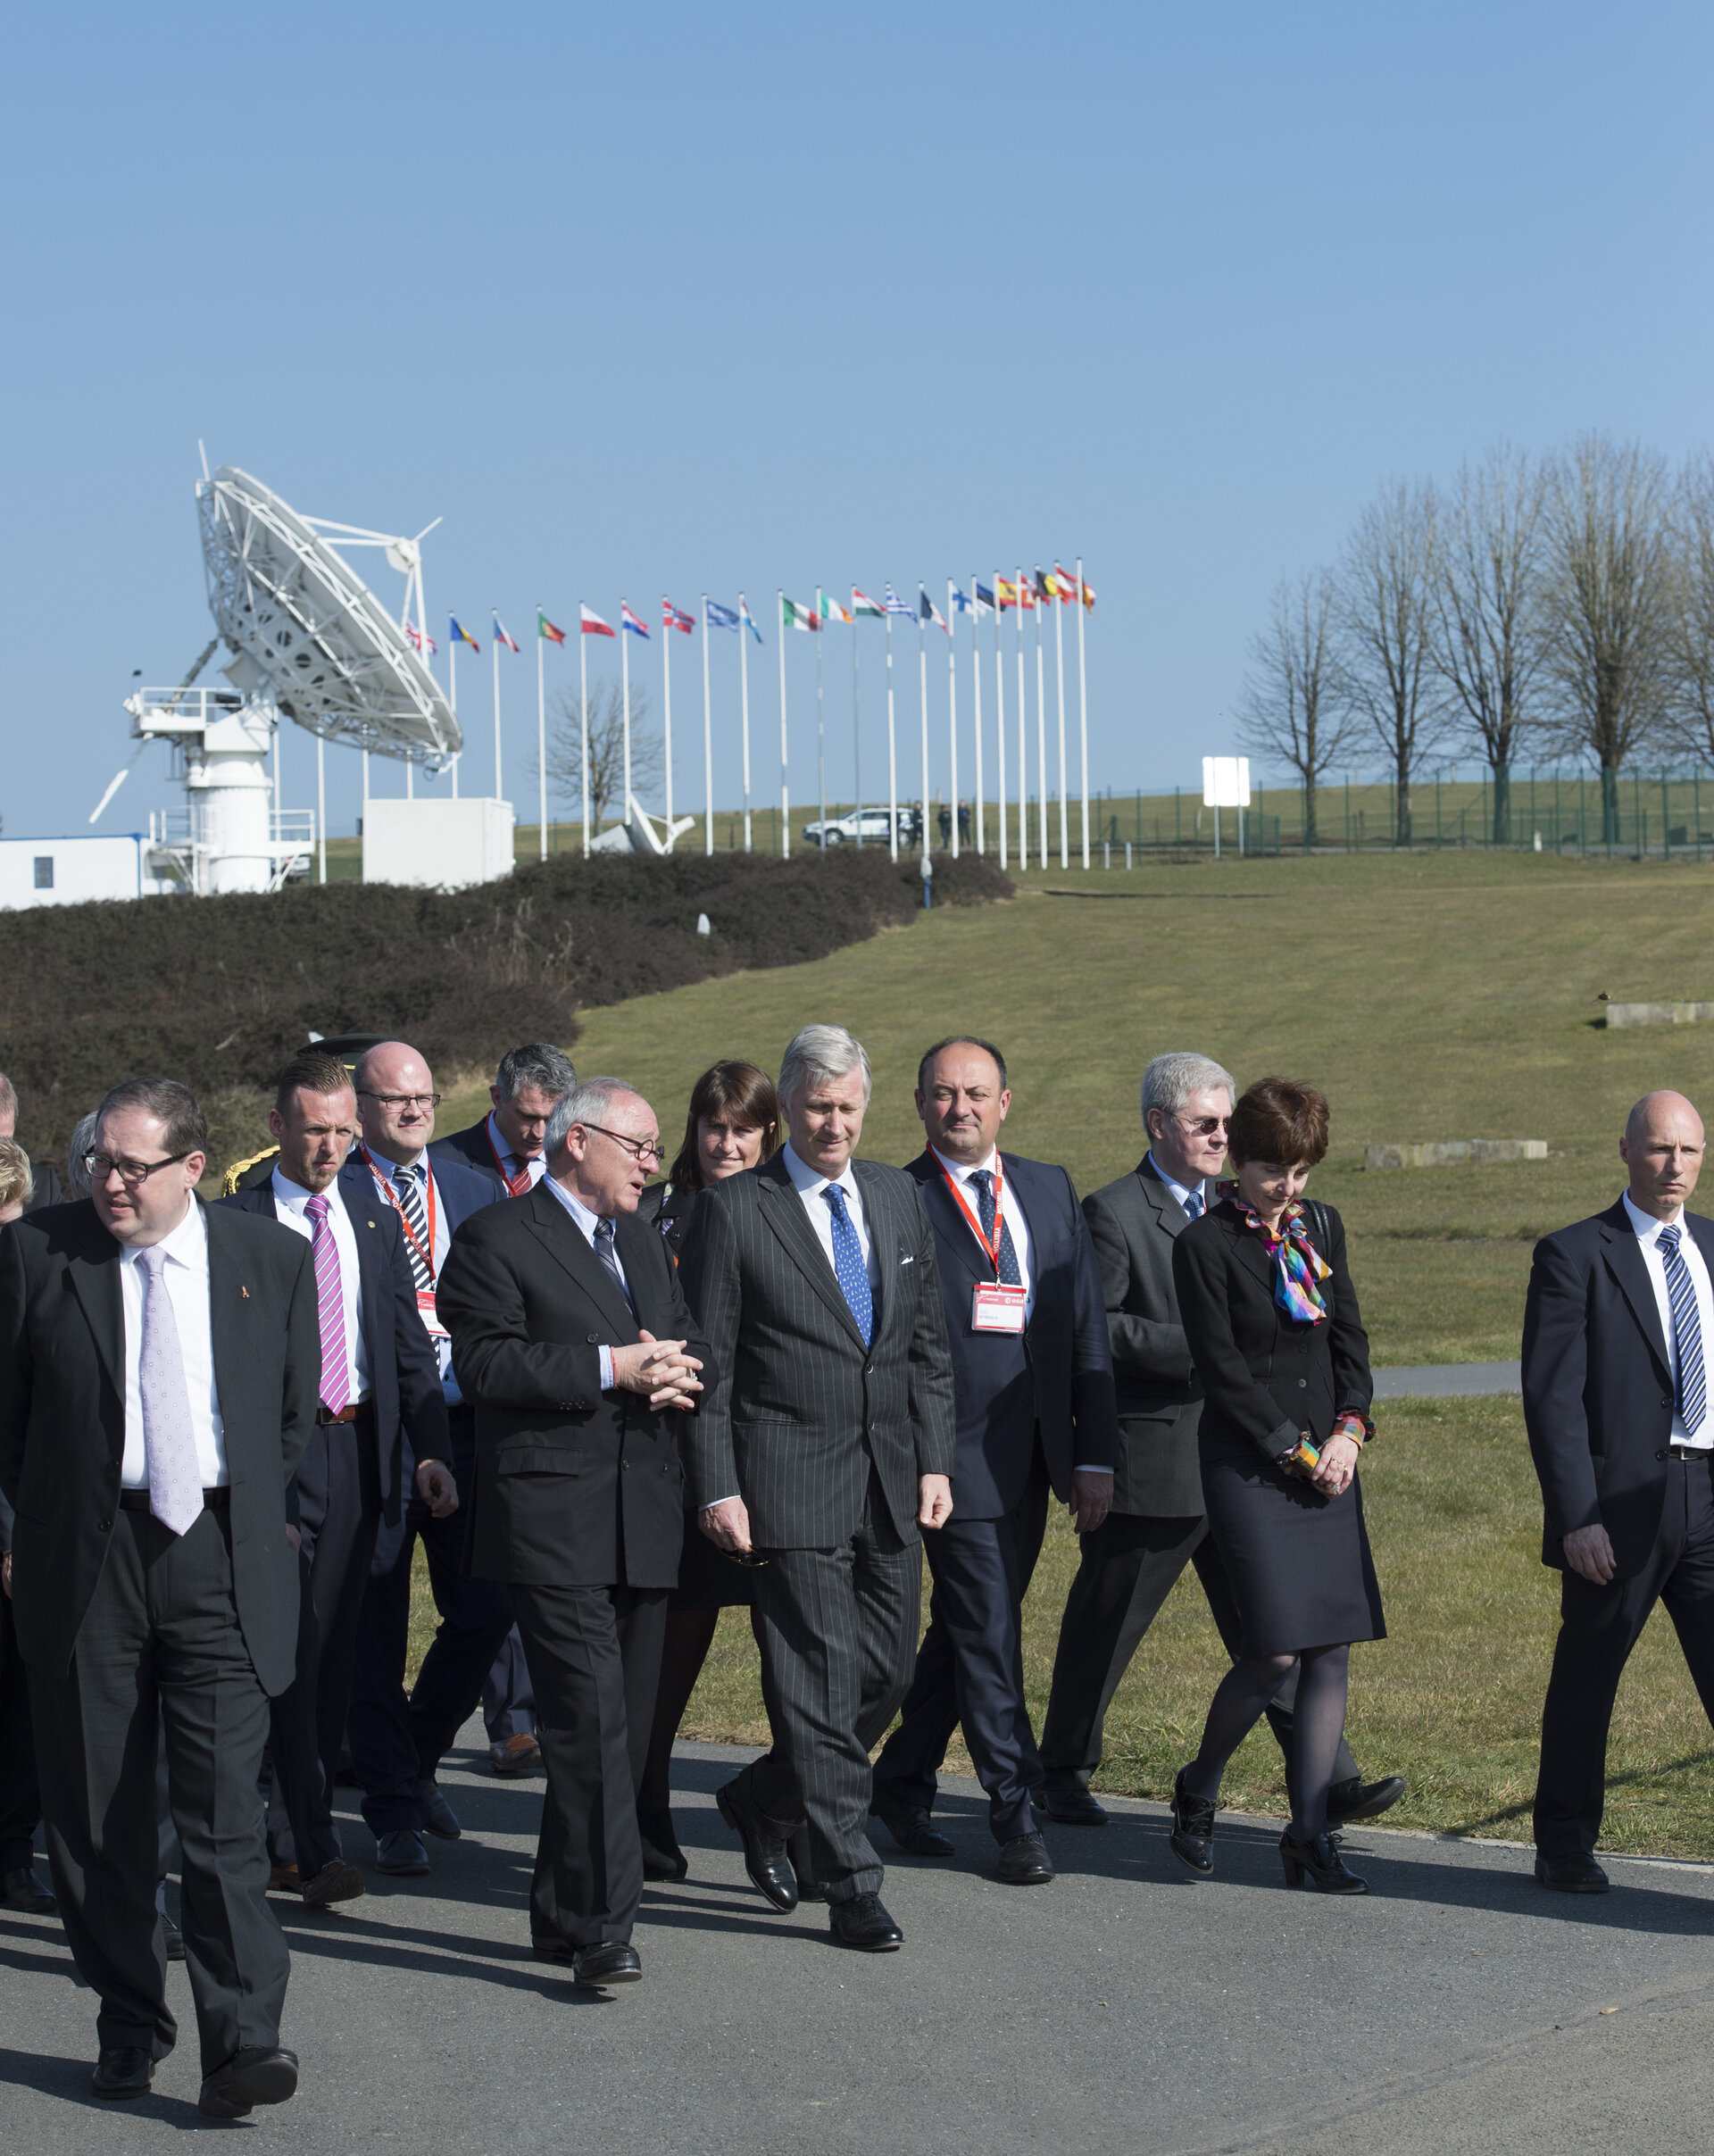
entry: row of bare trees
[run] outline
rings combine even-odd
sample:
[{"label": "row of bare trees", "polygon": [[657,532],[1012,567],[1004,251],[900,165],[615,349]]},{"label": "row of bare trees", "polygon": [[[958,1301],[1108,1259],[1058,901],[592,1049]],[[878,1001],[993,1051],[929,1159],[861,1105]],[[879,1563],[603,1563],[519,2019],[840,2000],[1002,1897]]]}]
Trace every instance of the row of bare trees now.
[{"label": "row of bare trees", "polygon": [[1643,446],[1593,433],[1543,458],[1502,447],[1462,470],[1450,487],[1394,481],[1362,512],[1336,565],[1308,571],[1278,587],[1268,626],[1253,641],[1241,711],[1244,742],[1261,758],[1292,770],[1303,791],[1305,845],[1316,844],[1316,789],[1362,743],[1379,744],[1395,782],[1397,845],[1411,843],[1411,782],[1435,749],[1472,746],[1493,770],[1494,841],[1510,840],[1510,772],[1524,752],[1590,759],[1600,771],[1606,836],[1617,837],[1618,771],[1642,752],[1714,761],[1714,460],[1704,454],[1677,472]]}]

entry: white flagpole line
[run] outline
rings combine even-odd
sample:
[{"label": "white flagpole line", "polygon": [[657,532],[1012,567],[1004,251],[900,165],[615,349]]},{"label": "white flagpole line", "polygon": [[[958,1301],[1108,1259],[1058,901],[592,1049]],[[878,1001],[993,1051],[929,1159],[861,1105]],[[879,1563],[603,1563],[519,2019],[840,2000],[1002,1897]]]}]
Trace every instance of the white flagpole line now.
[{"label": "white flagpole line", "polygon": [[587,687],[587,641],[583,627],[583,606],[580,601],[578,609],[580,688],[579,702],[579,757],[581,778],[582,853],[585,859],[588,857],[590,847],[590,819],[591,794],[589,762]]},{"label": "white flagpole line", "polygon": [[1087,710],[1084,637],[1086,607],[1084,601],[1083,558],[1079,556],[1077,562],[1077,581],[1079,719],[1081,770],[1083,867],[1087,870],[1090,863]]},{"label": "white flagpole line", "polygon": [[896,748],[893,664],[892,626],[893,615],[890,610],[886,616],[886,689],[889,784],[889,820],[891,857],[895,862],[898,857],[898,812],[896,771]]},{"label": "white flagpole line", "polygon": [[981,693],[981,668],[979,648],[979,609],[977,599],[977,576],[971,575],[972,673],[975,741],[975,803],[974,832],[977,851],[979,855],[986,853],[986,845]]},{"label": "white flagpole line", "polygon": [[[503,798],[502,766],[501,701],[498,655],[500,645],[497,636],[491,640],[491,653],[495,761],[495,792],[496,800]],[[497,625],[497,614],[494,618]]]},{"label": "white flagpole line", "polygon": [[778,639],[779,649],[779,665],[781,786],[781,858],[789,858],[789,838],[787,709],[786,668],[786,634],[785,603],[783,588],[778,590]]},{"label": "white flagpole line", "polygon": [[1003,873],[1008,862],[1008,838],[1006,751],[1004,702],[1003,618],[999,610],[999,573],[994,571],[994,587],[997,769],[997,804],[999,828],[998,864]]},{"label": "white flagpole line", "polygon": [[1018,628],[1017,682],[1019,709],[1019,857],[1021,869],[1028,870],[1029,840],[1028,799],[1028,730],[1024,609],[1021,604],[1022,570],[1018,568],[1014,587],[1014,606]]},{"label": "white flagpole line", "polygon": [[667,831],[666,845],[670,853],[673,846],[673,780],[670,678],[670,637],[675,631],[669,621],[667,612],[670,603],[663,595],[661,623],[663,676],[663,748],[665,766],[665,807]]},{"label": "white flagpole line", "polygon": [[922,782],[919,817],[919,847],[925,858],[930,851],[930,839],[928,811],[930,785],[926,658],[926,622],[922,612],[922,604],[926,595],[926,587],[920,581],[918,616],[919,648],[919,720]]},{"label": "white flagpole line", "polygon": [[623,773],[624,791],[621,812],[623,823],[629,828],[632,812],[631,712],[628,678],[628,631],[624,623],[628,604],[622,595],[620,628],[623,723]]},{"label": "white flagpole line", "polygon": [[862,619],[855,610],[855,587],[853,590],[853,789],[856,834],[855,842],[860,847],[863,842],[862,823],[862,793],[861,778],[860,659],[858,633]]},{"label": "white flagpole line", "polygon": [[949,783],[952,808],[951,852],[954,860],[960,856],[956,702],[956,664],[955,637],[953,633],[955,619],[953,594],[953,579],[947,579],[947,605],[946,617],[948,637],[949,678],[949,746],[950,771]]},{"label": "white flagpole line", "polygon": [[742,754],[744,805],[744,849],[746,853],[752,852],[752,818],[749,709],[747,678],[747,620],[745,596],[741,590],[740,596],[738,634],[741,664]]},{"label": "white flagpole line", "polygon": [[539,860],[545,863],[547,858],[547,829],[546,809],[547,789],[545,699],[545,661],[544,647],[546,640],[541,632],[541,612],[538,607],[537,641],[538,677],[538,795]]},{"label": "white flagpole line", "polygon": [[[817,663],[818,770],[820,801],[820,846],[824,854],[827,847],[827,826],[828,817],[826,792],[823,677],[823,649],[827,622],[826,613],[818,606],[819,625],[816,647]],[[818,602],[824,595],[818,585]]]},{"label": "white flagpole line", "polygon": [[710,638],[707,596],[703,592],[702,598],[703,673],[704,718],[703,731],[705,785],[705,853],[711,856],[714,851],[711,761],[711,706],[710,683]]},{"label": "white flagpole line", "polygon": [[325,740],[319,733],[317,738],[317,793],[318,796],[317,826],[319,866],[317,881],[324,886],[327,881],[325,762]]},{"label": "white flagpole line", "polygon": [[1069,808],[1062,612],[1062,601],[1058,595],[1059,573],[1056,567],[1054,612],[1055,627],[1061,806],[1060,810],[1061,863],[1062,869],[1069,867]]},{"label": "white flagpole line", "polygon": [[[449,709],[455,721],[457,717],[456,696],[456,638],[449,637],[449,681],[448,700]],[[455,754],[451,762],[452,798],[458,798],[457,773],[457,757]]]},{"label": "white flagpole line", "polygon": [[1039,833],[1038,862],[1044,870],[1048,864],[1049,841],[1049,820],[1044,700],[1044,653],[1041,595],[1039,589],[1040,572],[1038,564],[1036,570],[1037,587],[1033,590],[1036,629],[1036,666],[1037,697],[1037,736],[1039,795]]}]

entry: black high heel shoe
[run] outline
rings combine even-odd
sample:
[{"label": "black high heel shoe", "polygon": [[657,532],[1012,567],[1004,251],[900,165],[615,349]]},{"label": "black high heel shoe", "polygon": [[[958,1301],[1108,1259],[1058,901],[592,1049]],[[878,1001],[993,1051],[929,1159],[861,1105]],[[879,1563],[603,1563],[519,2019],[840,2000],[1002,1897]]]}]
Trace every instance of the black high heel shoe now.
[{"label": "black high heel shoe", "polygon": [[1213,1868],[1211,1847],[1217,1808],[1215,1802],[1190,1794],[1184,1786],[1185,1769],[1181,1769],[1176,1777],[1171,1801],[1172,1828],[1169,1838],[1170,1845],[1182,1862],[1199,1877],[1211,1877]]},{"label": "black high heel shoe", "polygon": [[1344,1861],[1337,1833],[1327,1828],[1309,1841],[1296,1841],[1288,1831],[1282,1836],[1279,1845],[1287,1887],[1299,1887],[1307,1877],[1316,1891],[1340,1895],[1363,1894],[1369,1891],[1366,1879],[1349,1869]]}]

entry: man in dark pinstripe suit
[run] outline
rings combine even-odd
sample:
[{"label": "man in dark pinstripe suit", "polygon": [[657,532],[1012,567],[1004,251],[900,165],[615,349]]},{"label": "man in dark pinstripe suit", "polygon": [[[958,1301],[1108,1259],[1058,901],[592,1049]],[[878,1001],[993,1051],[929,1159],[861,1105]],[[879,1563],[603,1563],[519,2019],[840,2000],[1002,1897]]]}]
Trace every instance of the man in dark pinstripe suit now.
[{"label": "man in dark pinstripe suit", "polygon": [[722,1550],[758,1562],[756,1611],[773,1748],[718,1794],[722,1815],[742,1837],[751,1879],[777,1909],[790,1910],[800,1897],[786,1842],[807,1822],[810,1864],[838,1943],[869,1952],[895,1950],[903,1936],[878,1899],[884,1870],[869,1840],[869,1748],[887,1727],[911,1680],[919,1621],[922,1528],[938,1528],[951,1515],[955,1433],[953,1379],[931,1231],[915,1182],[894,1167],[852,1160],[871,1087],[867,1054],[843,1028],[808,1027],[787,1045],[778,1085],[791,1142],[771,1162],[703,1191],[682,1251],[680,1278],[718,1371],[687,1442],[689,1478],[701,1528]]}]

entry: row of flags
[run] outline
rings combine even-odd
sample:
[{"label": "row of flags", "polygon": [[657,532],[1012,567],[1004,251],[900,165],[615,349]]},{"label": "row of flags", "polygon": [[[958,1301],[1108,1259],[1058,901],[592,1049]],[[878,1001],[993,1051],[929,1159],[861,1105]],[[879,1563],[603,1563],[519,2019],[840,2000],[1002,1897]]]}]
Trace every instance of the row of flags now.
[{"label": "row of flags", "polygon": [[[819,587],[813,604],[780,595],[781,628],[814,634],[833,624],[851,625],[860,620],[903,616],[951,634],[951,623],[921,586],[916,601],[900,597],[889,582],[878,602],[853,586],[849,608]],[[1097,595],[1087,581],[1058,567],[1015,580],[996,577],[992,587],[975,581],[969,594],[954,583],[948,587],[952,612],[983,616],[1080,602],[1086,610],[1094,610]],[[619,629],[585,604],[579,606],[579,634],[616,637],[627,632],[649,641],[650,628],[622,601]],[[704,602],[705,628],[748,632],[759,645],[765,641],[742,595],[736,609],[711,601]],[[662,598],[661,631],[692,634],[696,625],[695,616]],[[420,627],[408,620],[404,625],[407,639],[420,655],[434,656],[439,646]],[[537,608],[538,637],[563,646],[568,634]],[[453,615],[449,617],[451,641],[479,653],[480,645]],[[520,649],[495,612],[492,618],[494,641],[516,653]]]}]

